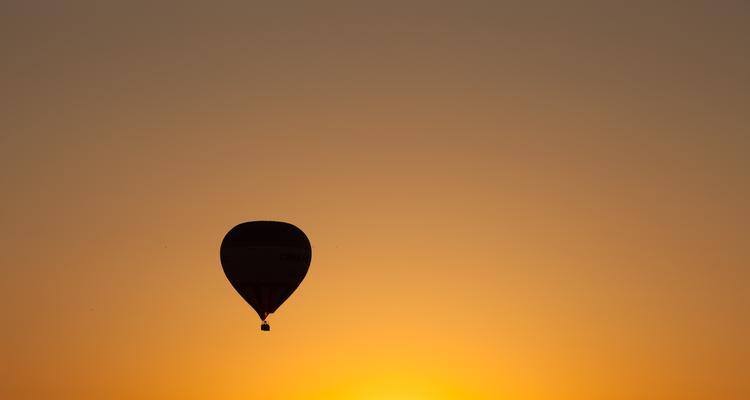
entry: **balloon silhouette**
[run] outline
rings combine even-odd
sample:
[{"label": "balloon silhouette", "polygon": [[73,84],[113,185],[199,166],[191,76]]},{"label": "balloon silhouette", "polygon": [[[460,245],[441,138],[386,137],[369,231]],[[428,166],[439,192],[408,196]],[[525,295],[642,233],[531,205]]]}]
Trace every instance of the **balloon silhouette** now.
[{"label": "balloon silhouette", "polygon": [[275,312],[279,307],[298,287],[307,273],[311,259],[311,245],[305,234],[297,227],[289,223],[272,221],[253,221],[239,224],[228,232],[221,243],[220,257],[224,272],[229,281],[241,296],[258,314],[262,321],[261,330],[267,331],[271,328],[266,321],[268,315]]}]

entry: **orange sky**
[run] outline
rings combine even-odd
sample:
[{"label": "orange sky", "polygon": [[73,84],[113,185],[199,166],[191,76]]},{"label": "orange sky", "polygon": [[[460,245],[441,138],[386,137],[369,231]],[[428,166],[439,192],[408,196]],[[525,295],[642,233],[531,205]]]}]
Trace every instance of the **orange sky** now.
[{"label": "orange sky", "polygon": [[[750,317],[750,234],[749,7],[740,1],[686,5],[629,2],[621,6],[591,2],[455,3],[451,5],[402,1],[371,4],[209,4],[43,5],[9,2],[0,13],[2,64],[0,102],[1,265],[0,399],[324,399],[329,400],[750,399]],[[313,244],[313,264],[298,291],[269,320],[274,330],[261,334],[257,315],[232,289],[219,266],[219,243],[236,223],[258,219],[290,221],[305,231]]]}]

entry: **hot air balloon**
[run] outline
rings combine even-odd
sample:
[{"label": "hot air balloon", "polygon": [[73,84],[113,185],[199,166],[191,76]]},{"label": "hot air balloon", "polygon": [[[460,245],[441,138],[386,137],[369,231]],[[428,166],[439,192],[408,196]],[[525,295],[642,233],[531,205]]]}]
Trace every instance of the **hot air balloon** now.
[{"label": "hot air balloon", "polygon": [[262,321],[261,330],[269,331],[270,327],[266,320],[269,314],[274,313],[279,307],[298,287],[306,275],[311,259],[311,245],[303,231],[290,223],[271,221],[252,221],[239,224],[233,228],[225,235],[220,248],[220,257],[224,272],[230,283],[240,295],[258,314]]}]

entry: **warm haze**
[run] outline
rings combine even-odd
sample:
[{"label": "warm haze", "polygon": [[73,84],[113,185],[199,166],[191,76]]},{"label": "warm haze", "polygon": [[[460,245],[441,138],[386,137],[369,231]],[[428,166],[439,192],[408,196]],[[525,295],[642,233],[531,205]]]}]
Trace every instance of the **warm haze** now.
[{"label": "warm haze", "polygon": [[[409,2],[339,3],[221,2],[6,2],[0,13],[2,56],[0,127],[1,224],[0,389],[1,399],[450,400],[750,399],[750,272],[750,113],[750,6],[745,2]],[[294,294],[269,320],[274,330],[260,333],[258,315],[234,292],[219,264],[219,244],[232,225],[260,218],[293,222],[309,236],[314,253],[308,275]]]}]

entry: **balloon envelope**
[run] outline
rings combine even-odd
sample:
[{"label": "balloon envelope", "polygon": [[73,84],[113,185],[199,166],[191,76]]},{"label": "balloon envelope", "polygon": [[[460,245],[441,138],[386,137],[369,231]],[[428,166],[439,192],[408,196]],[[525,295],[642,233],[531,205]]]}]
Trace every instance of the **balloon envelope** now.
[{"label": "balloon envelope", "polygon": [[305,234],[297,227],[289,223],[272,221],[253,221],[240,224],[231,229],[223,239],[220,250],[220,257],[224,272],[231,284],[237,291],[255,310],[263,321],[272,313],[295,291],[306,275],[311,259],[311,245]]}]

